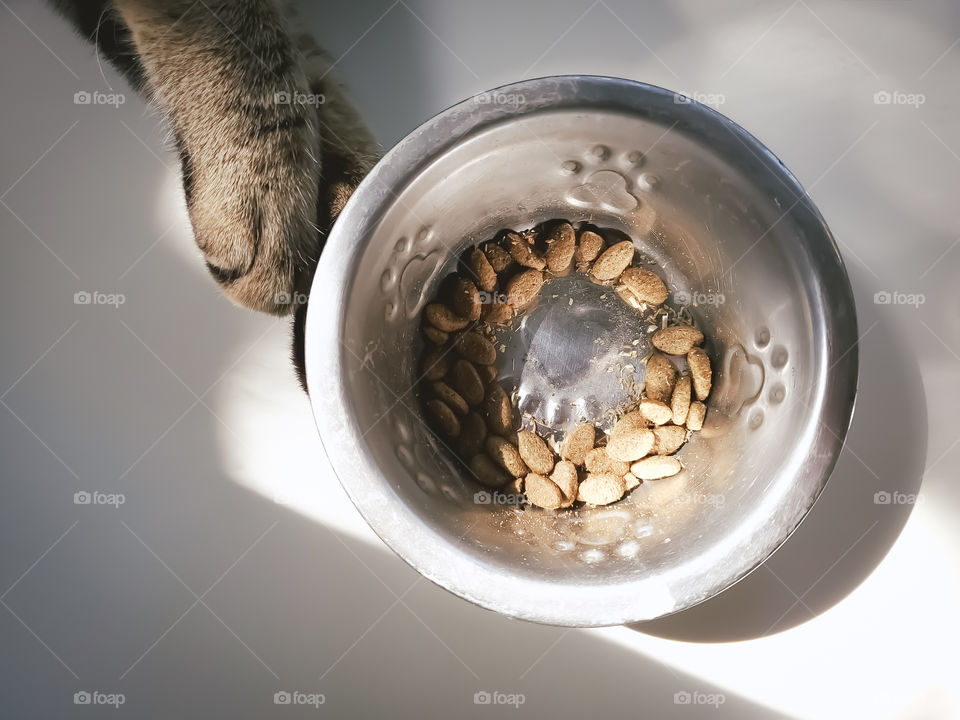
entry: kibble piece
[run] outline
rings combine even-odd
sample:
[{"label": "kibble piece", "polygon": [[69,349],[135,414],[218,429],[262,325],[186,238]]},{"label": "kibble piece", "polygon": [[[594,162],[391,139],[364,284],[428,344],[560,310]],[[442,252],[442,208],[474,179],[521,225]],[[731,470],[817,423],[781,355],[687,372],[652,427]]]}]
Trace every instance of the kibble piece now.
[{"label": "kibble piece", "polygon": [[621,275],[620,280],[634,296],[640,302],[656,306],[666,301],[668,294],[665,284],[655,273],[645,269],[628,267]]},{"label": "kibble piece", "polygon": [[538,255],[528,242],[515,233],[509,233],[505,240],[506,249],[514,260],[521,265],[540,271],[546,269],[546,261]]},{"label": "kibble piece", "polygon": [[699,330],[689,325],[677,325],[658,330],[653,334],[651,341],[656,348],[668,354],[675,355],[685,355],[691,351],[693,347],[703,342],[704,336]]},{"label": "kibble piece", "polygon": [[646,458],[632,464],[629,471],[640,480],[650,480],[666,478],[678,474],[682,468],[680,461],[676,457],[661,455],[654,455]]},{"label": "kibble piece", "polygon": [[646,375],[645,384],[646,396],[650,399],[666,402],[670,401],[677,374],[675,367],[664,355],[655,352],[651,355],[646,364]]},{"label": "kibble piece", "polygon": [[560,507],[569,507],[576,500],[578,488],[578,473],[575,465],[570,460],[559,460],[549,478],[559,487],[563,496],[563,501]]},{"label": "kibble piece", "polygon": [[463,458],[471,458],[476,455],[483,452],[485,439],[487,435],[486,425],[482,417],[477,412],[471,412],[462,419],[461,424],[461,432],[458,441],[458,451]]},{"label": "kibble piece", "polygon": [[560,273],[569,267],[576,249],[576,236],[573,227],[568,223],[564,222],[557,225],[551,232],[547,240],[548,247],[544,256],[549,270],[554,273]]},{"label": "kibble piece", "polygon": [[470,468],[480,483],[488,487],[500,487],[506,484],[512,480],[512,476],[506,473],[492,460],[487,455],[479,454],[470,459]]},{"label": "kibble piece", "polygon": [[497,435],[489,435],[485,441],[485,448],[487,453],[491,458],[516,478],[527,474],[528,468],[519,454],[517,447],[504,438]]},{"label": "kibble piece", "polygon": [[518,435],[518,447],[520,455],[532,472],[542,475],[548,475],[554,469],[554,456],[542,438],[535,433],[527,431],[521,431]]},{"label": "kibble piece", "polygon": [[575,466],[583,466],[587,453],[594,449],[596,428],[591,423],[581,423],[570,432],[564,439],[560,447],[560,455],[563,459],[570,460]]},{"label": "kibble piece", "polygon": [[441,303],[433,303],[427,305],[424,311],[427,321],[432,325],[438,329],[445,332],[451,332],[463,329],[469,324],[469,320],[458,316],[447,306]]},{"label": "kibble piece", "polygon": [[630,467],[629,462],[617,460],[609,456],[605,448],[595,448],[587,453],[585,459],[585,465],[588,472],[593,473],[605,474],[609,473],[621,477],[629,471]]},{"label": "kibble piece", "polygon": [[442,401],[436,399],[426,402],[427,408],[437,427],[443,435],[452,438],[458,437],[461,429],[459,421],[451,408]]},{"label": "kibble piece", "polygon": [[589,473],[579,486],[577,499],[592,505],[606,505],[616,501],[623,497],[626,487],[623,477],[618,475],[607,473]]},{"label": "kibble piece", "polygon": [[498,299],[495,299],[490,302],[484,303],[482,314],[483,320],[488,323],[505,325],[509,323],[513,316],[513,307],[508,303],[502,302]]},{"label": "kibble piece", "polygon": [[543,274],[540,270],[530,269],[519,273],[510,279],[506,288],[507,302],[515,308],[522,308],[533,300],[539,293],[544,281]]},{"label": "kibble piece", "polygon": [[471,331],[464,334],[460,339],[456,346],[458,353],[468,360],[479,365],[493,365],[496,360],[496,349],[493,343],[475,331]]},{"label": "kibble piece", "polygon": [[484,389],[484,383],[472,362],[460,357],[452,364],[450,380],[455,389],[468,405],[473,406],[479,405],[483,400],[485,394]]},{"label": "kibble piece", "polygon": [[473,275],[477,286],[482,290],[488,293],[493,291],[496,285],[497,279],[497,274],[486,255],[482,251],[477,248],[473,248],[469,255],[468,264]]},{"label": "kibble piece", "polygon": [[712,384],[712,372],[709,358],[702,348],[694,347],[687,355],[687,359],[692,379],[693,386],[698,400],[702,401],[706,399],[710,392]]},{"label": "kibble piece", "polygon": [[496,273],[501,273],[513,263],[513,259],[510,254],[496,243],[489,243],[484,248],[484,252],[491,266]]},{"label": "kibble piece", "polygon": [[634,410],[626,413],[619,419],[613,431],[614,432],[630,429],[641,429],[648,428],[651,423],[639,410]]},{"label": "kibble piece", "polygon": [[545,509],[555,509],[560,508],[564,500],[562,491],[552,480],[537,473],[530,473],[525,476],[524,485],[524,493],[529,503]]},{"label": "kibble piece", "polygon": [[449,352],[441,348],[437,347],[429,349],[422,354],[420,369],[422,377],[429,381],[434,381],[443,379],[446,375],[449,368]]},{"label": "kibble piece", "polygon": [[614,460],[628,462],[638,460],[650,452],[654,443],[654,435],[649,429],[630,426],[622,427],[622,421],[611,431],[606,448],[607,455]]},{"label": "kibble piece", "polygon": [[613,245],[603,252],[596,260],[592,269],[593,277],[602,281],[613,280],[619,277],[626,268],[630,265],[633,260],[635,249],[632,241],[623,241]]},{"label": "kibble piece", "polygon": [[604,240],[598,233],[586,230],[580,233],[579,245],[575,253],[575,259],[579,266],[593,262],[599,255],[604,245]]},{"label": "kibble piece", "polygon": [[431,383],[430,388],[435,397],[443,402],[458,415],[465,415],[468,411],[468,407],[467,403],[459,393],[446,383],[441,381],[436,381]]},{"label": "kibble piece", "polygon": [[693,401],[690,406],[686,421],[687,428],[692,431],[698,431],[702,428],[706,413],[706,405],[698,401]]},{"label": "kibble piece", "polygon": [[685,424],[690,405],[691,395],[691,381],[690,376],[685,375],[676,382],[671,398],[671,402],[672,420],[675,425],[681,425]]},{"label": "kibble piece", "polygon": [[623,478],[625,485],[625,491],[628,492],[639,486],[641,484],[639,479],[631,473],[628,473],[623,476]]},{"label": "kibble piece", "polygon": [[431,325],[429,324],[424,324],[421,329],[427,340],[436,345],[443,345],[449,340],[449,333],[439,330]]},{"label": "kibble piece", "polygon": [[513,409],[509,398],[499,383],[494,382],[489,385],[484,409],[486,421],[491,432],[502,435],[507,435],[511,433],[513,428]]},{"label": "kibble piece", "polygon": [[653,452],[660,455],[669,455],[677,451],[684,443],[686,439],[686,428],[675,425],[664,425],[654,429],[653,433],[655,437]]},{"label": "kibble piece", "polygon": [[495,380],[497,376],[497,368],[492,365],[486,366],[483,365],[475,367],[485,387]]},{"label": "kibble piece", "polygon": [[451,285],[450,294],[450,307],[457,316],[472,321],[478,320],[481,315],[481,301],[479,291],[474,283],[468,279],[456,276]]},{"label": "kibble piece", "polygon": [[652,400],[648,398],[640,403],[639,412],[646,418],[656,425],[662,425],[672,419],[672,411],[670,406],[663,402],[656,400]]}]

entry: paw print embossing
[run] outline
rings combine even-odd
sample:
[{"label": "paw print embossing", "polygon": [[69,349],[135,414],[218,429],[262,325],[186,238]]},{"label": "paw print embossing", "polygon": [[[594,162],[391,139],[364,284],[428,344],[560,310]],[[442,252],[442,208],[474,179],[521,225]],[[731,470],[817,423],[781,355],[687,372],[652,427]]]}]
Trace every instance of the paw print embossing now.
[{"label": "paw print embossing", "polygon": [[560,164],[560,172],[569,177],[574,184],[565,192],[564,199],[571,205],[584,210],[615,214],[627,220],[636,232],[643,235],[652,229],[657,214],[649,204],[641,199],[642,193],[652,191],[660,181],[649,172],[640,173],[640,169],[646,162],[646,156],[637,149],[619,152],[606,145],[594,144],[586,150],[581,158],[563,160]]},{"label": "paw print embossing", "polygon": [[444,262],[446,248],[439,246],[431,229],[424,226],[417,234],[415,240],[407,236],[402,236],[396,242],[387,267],[383,272],[380,279],[381,290],[386,298],[385,309],[385,317],[389,322],[402,318],[406,320],[415,318],[427,301],[426,290],[430,278],[434,276]]}]

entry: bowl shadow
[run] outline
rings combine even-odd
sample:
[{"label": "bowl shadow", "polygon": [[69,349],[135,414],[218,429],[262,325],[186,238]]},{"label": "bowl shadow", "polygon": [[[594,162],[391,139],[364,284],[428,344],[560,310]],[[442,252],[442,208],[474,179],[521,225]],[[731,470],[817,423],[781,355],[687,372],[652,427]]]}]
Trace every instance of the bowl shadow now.
[{"label": "bowl shadow", "polygon": [[703,643],[740,641],[773,635],[803,623],[831,608],[859,586],[882,561],[899,536],[914,505],[908,499],[919,492],[927,453],[928,427],[926,402],[917,358],[899,343],[895,327],[873,302],[873,287],[855,267],[849,269],[858,305],[860,372],[856,408],[839,460],[821,496],[796,531],[772,556],[735,585],[696,606],[655,620],[627,625],[633,630],[663,638]]}]

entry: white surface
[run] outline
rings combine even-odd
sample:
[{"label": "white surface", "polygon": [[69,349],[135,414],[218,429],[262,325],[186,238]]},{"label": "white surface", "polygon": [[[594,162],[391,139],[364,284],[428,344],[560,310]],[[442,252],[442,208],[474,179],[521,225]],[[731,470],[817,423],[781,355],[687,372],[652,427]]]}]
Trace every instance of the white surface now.
[{"label": "white surface", "polygon": [[[286,324],[229,306],[206,275],[185,219],[175,162],[158,119],[48,11],[23,1],[0,7],[2,130],[0,185],[2,352],[0,372],[3,499],[0,505],[0,707],[5,717],[97,716],[98,709],[72,704],[79,690],[125,693],[116,717],[489,716],[493,715],[638,717],[960,717],[954,650],[960,643],[958,508],[960,323],[958,231],[960,16],[951,3],[863,0],[838,3],[683,2],[648,9],[632,3],[362,3],[309,17],[382,142],[388,146],[429,115],[475,92],[526,77],[559,73],[613,74],[725,100],[719,108],[770,146],[807,187],[840,242],[856,293],[861,329],[861,393],[847,448],[825,494],[801,528],[767,565],[730,591],[698,608],[641,628],[570,631],[508,621],[469,605],[421,580],[374,537],[341,492],[316,440],[308,407],[289,370]],[[121,108],[73,105],[74,92],[112,87],[128,96]],[[325,693],[320,711],[273,705],[278,690]],[[479,689],[526,695],[520,710],[473,705]],[[124,493],[120,509],[72,504],[77,490]],[[120,308],[73,305],[77,290],[125,294]],[[873,304],[879,290],[925,294],[921,307]],[[925,94],[921,107],[873,104],[880,90]],[[674,692],[722,693],[720,707],[675,705]],[[920,493],[919,506],[874,504],[877,491]]]}]

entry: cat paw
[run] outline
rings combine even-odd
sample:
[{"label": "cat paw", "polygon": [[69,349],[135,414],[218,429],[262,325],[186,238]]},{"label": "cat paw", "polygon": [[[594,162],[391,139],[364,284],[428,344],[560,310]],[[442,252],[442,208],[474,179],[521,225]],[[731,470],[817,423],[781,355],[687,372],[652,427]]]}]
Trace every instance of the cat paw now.
[{"label": "cat paw", "polygon": [[185,197],[197,245],[202,252],[210,274],[230,299],[244,307],[279,315],[291,313],[298,299],[306,294],[319,254],[319,240],[316,222],[319,169],[317,160],[319,139],[312,116],[301,109],[289,106],[251,121],[250,117],[236,118],[230,133],[209,132],[206,136],[185,142],[178,137]]}]

